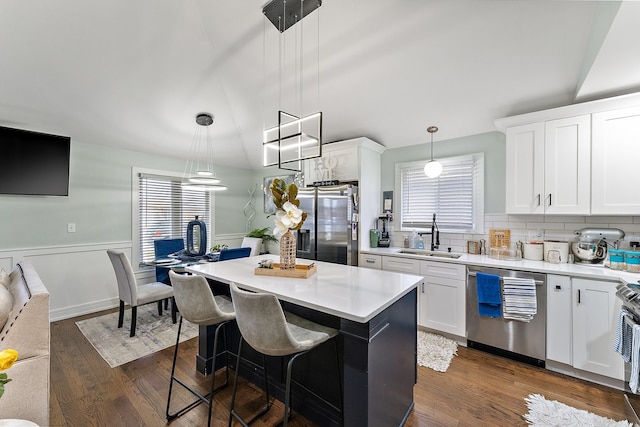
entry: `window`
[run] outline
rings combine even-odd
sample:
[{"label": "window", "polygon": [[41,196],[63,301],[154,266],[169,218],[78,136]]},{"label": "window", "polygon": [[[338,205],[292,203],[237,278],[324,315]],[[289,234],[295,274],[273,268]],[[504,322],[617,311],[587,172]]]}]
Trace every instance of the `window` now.
[{"label": "window", "polygon": [[182,189],[181,185],[182,177],[160,175],[144,173],[138,173],[138,201],[137,206],[138,228],[138,261],[143,263],[154,259],[154,240],[166,238],[181,238],[186,239],[186,233],[188,222],[194,219],[196,215],[206,224],[208,242],[211,242],[211,232],[214,225],[212,221],[213,216],[214,196],[209,192]]},{"label": "window", "polygon": [[400,222],[402,230],[430,230],[434,212],[436,216],[436,222],[440,231],[464,233],[465,232],[482,232],[484,227],[483,215],[484,211],[484,193],[483,189],[484,171],[484,153],[456,157],[437,159],[443,164],[443,173],[437,178],[427,178],[424,173],[425,161],[396,164],[396,193],[401,199],[396,203],[400,208]]}]

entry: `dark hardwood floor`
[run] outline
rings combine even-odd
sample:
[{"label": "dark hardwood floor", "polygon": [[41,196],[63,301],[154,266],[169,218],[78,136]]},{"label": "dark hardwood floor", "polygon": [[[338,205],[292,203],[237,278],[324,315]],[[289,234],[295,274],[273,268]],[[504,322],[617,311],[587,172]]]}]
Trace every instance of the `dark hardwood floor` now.
[{"label": "dark hardwood floor", "polygon": [[[524,398],[533,393],[616,420],[624,419],[624,400],[622,392],[460,346],[446,374],[422,367],[418,368],[418,382],[414,390],[415,407],[406,424],[410,427],[427,426],[526,426],[522,416],[527,410]],[[166,426],[165,410],[169,376],[173,353],[173,347],[113,369],[96,352],[75,325],[75,321],[103,313],[51,323],[51,385],[50,422],[52,426]],[[182,345],[177,369],[182,377],[190,378],[205,390],[210,381],[195,371],[194,360],[197,349],[197,339],[193,339]],[[259,409],[262,393],[253,386],[243,383],[239,389],[240,413],[248,414]],[[212,425],[227,426],[231,391],[230,385],[217,394]],[[206,425],[206,407],[201,405],[171,423],[172,427]],[[259,427],[276,425],[280,420],[283,405],[277,401],[268,415],[252,424]],[[299,416],[293,416],[290,423],[291,427],[310,426],[309,422]],[[179,398],[190,398],[183,391]],[[223,379],[222,370],[216,378]]]}]

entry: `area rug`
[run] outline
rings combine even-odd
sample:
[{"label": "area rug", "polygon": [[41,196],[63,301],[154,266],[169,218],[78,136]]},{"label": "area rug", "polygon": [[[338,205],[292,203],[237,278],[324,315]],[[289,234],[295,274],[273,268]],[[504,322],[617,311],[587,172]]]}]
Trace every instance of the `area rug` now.
[{"label": "area rug", "polygon": [[437,334],[422,331],[418,331],[418,355],[417,359],[418,365],[430,368],[439,372],[446,372],[454,355],[457,355],[457,342]]},{"label": "area rug", "polygon": [[[169,347],[175,345],[178,323],[173,325],[170,310],[164,310],[160,317],[157,311],[157,304],[149,304],[138,307],[136,335],[133,337],[129,337],[131,321],[131,309],[126,309],[124,317],[124,323],[122,328],[117,328],[118,312],[75,322],[79,329],[106,362],[113,368]],[[180,342],[196,337],[198,333],[198,326],[184,320],[183,323]]]},{"label": "area rug", "polygon": [[529,425],[541,427],[602,427],[633,427],[633,425],[627,421],[615,421],[611,419],[599,416],[584,410],[577,409],[553,400],[546,400],[543,395],[535,394],[531,394],[525,400],[530,411],[523,416]]}]

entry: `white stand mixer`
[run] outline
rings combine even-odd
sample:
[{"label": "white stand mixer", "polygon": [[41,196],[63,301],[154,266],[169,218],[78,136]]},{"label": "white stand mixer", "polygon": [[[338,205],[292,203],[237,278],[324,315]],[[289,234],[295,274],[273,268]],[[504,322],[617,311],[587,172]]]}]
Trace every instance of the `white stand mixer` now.
[{"label": "white stand mixer", "polygon": [[576,263],[595,264],[602,263],[606,259],[609,247],[617,249],[620,241],[625,235],[624,231],[614,228],[585,228],[575,232],[575,234],[580,236],[580,241],[571,243],[571,250],[575,257]]}]

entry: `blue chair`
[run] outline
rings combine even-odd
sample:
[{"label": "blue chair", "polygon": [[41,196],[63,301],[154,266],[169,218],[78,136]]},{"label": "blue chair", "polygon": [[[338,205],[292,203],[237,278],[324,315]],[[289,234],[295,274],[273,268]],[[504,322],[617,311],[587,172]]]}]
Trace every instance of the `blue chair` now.
[{"label": "blue chair", "polygon": [[240,248],[230,248],[221,250],[219,256],[218,261],[223,261],[228,260],[245,257],[249,257],[251,251],[251,247],[242,247]]},{"label": "blue chair", "polygon": [[[172,239],[166,239],[154,240],[154,253],[156,259],[160,259],[167,258],[169,255],[184,249],[184,240],[181,238],[174,238]],[[165,267],[156,267],[156,281],[170,285],[170,281],[168,273],[169,269]]]}]

